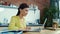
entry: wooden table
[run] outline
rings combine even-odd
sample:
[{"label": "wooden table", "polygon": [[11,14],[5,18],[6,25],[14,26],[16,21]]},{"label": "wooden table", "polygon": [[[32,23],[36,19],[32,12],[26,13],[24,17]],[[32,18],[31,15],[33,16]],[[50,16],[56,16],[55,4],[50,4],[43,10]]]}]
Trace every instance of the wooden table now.
[{"label": "wooden table", "polygon": [[22,34],[60,34],[60,31],[48,30],[43,30],[39,32],[26,32]]},{"label": "wooden table", "polygon": [[[47,30],[45,29],[46,30],[42,30],[39,32],[26,32],[22,34],[60,34],[60,27],[59,30],[55,31],[51,30]],[[8,27],[0,27],[0,31],[6,28]]]}]

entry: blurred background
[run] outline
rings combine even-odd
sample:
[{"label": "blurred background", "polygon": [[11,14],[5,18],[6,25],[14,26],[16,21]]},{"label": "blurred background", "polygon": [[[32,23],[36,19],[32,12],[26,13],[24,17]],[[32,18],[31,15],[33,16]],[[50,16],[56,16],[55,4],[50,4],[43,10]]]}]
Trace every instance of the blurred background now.
[{"label": "blurred background", "polygon": [[12,16],[16,15],[17,11],[17,9],[21,3],[27,3],[29,6],[29,11],[27,16],[25,17],[27,22],[26,24],[29,25],[30,24],[34,25],[33,24],[37,25],[40,24],[44,24],[44,23],[47,17],[47,20],[45,24],[46,24],[45,27],[51,27],[53,23],[53,22],[57,22],[60,26],[60,0],[37,0],[39,1],[35,0],[0,0],[0,26],[8,26],[9,23]]},{"label": "blurred background", "polygon": [[[25,18],[27,22],[26,22],[27,26],[31,27],[30,26],[33,26],[32,30],[34,30],[37,29],[38,26],[40,28],[41,25],[43,26],[41,27],[40,31],[41,31],[41,29],[46,28],[46,27],[52,27],[52,28],[56,28],[58,26],[58,28],[60,28],[60,0],[0,0],[0,30],[6,30],[10,22],[12,16],[15,16],[18,10],[17,10],[19,6],[21,3],[27,3],[29,5],[29,11],[28,11],[28,15]],[[54,33],[53,31],[50,31],[46,29],[46,30],[43,30],[42,33],[45,31],[45,33],[44,34],[46,33],[46,34],[52,33],[54,34],[58,32],[60,33],[60,31],[57,31],[57,32],[55,31]],[[36,26],[36,28],[34,26]],[[42,28],[42,27],[44,27]],[[39,33],[40,34],[40,32]],[[38,29],[39,30],[39,29]],[[60,30],[60,29],[59,30]],[[36,32],[35,32],[36,33]],[[29,34],[29,33],[28,34]]]}]

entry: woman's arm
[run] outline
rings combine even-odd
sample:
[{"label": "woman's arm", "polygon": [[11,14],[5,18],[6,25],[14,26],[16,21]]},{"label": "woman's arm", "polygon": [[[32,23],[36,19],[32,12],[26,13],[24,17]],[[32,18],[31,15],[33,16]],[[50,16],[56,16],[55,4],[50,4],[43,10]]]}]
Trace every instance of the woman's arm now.
[{"label": "woman's arm", "polygon": [[13,16],[11,19],[11,20],[8,27],[9,30],[18,30],[18,27],[15,26],[16,22],[16,18]]}]

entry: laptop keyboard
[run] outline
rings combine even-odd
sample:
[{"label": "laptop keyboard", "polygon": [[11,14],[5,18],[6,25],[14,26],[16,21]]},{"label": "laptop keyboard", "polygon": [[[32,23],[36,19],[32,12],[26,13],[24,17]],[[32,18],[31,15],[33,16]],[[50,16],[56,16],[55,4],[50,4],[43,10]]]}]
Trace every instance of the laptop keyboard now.
[{"label": "laptop keyboard", "polygon": [[30,28],[32,29],[26,31],[30,32],[40,32],[41,29],[39,28]]}]

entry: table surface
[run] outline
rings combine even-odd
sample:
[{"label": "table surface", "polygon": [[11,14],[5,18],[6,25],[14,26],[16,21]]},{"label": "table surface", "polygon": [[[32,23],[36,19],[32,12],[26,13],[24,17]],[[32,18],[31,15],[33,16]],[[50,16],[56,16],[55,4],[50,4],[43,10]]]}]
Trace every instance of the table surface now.
[{"label": "table surface", "polygon": [[[53,31],[55,30],[45,30],[47,29],[42,30],[39,32],[25,32],[22,34],[60,34],[60,27],[59,30]],[[0,27],[0,31],[6,28],[7,27]]]},{"label": "table surface", "polygon": [[51,30],[42,30],[39,32],[26,32],[22,34],[60,34],[60,30],[55,30],[57,31]]}]

